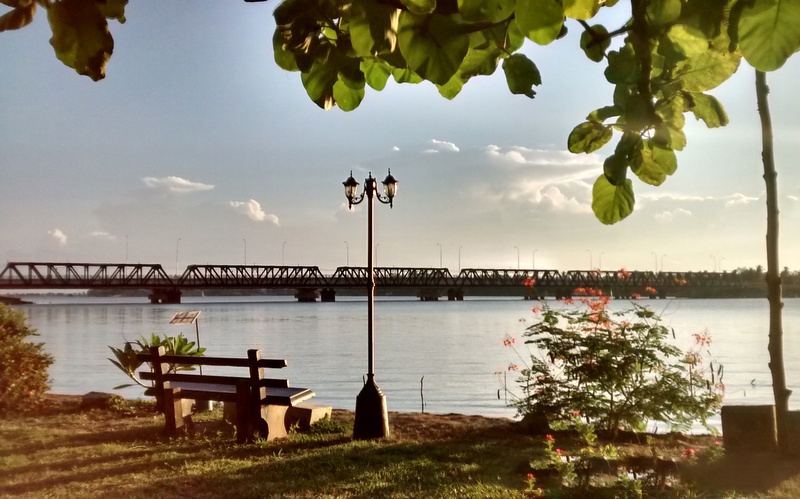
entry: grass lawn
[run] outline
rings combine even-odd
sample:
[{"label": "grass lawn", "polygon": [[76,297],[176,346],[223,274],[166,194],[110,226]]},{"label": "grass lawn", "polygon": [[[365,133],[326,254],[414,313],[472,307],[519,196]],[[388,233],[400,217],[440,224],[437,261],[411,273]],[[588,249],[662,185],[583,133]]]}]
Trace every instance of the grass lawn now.
[{"label": "grass lawn", "polygon": [[[68,497],[72,498],[115,497],[523,497],[536,495],[527,491],[530,464],[545,459],[544,437],[525,433],[520,424],[509,420],[475,416],[390,413],[391,439],[360,443],[351,440],[353,415],[347,411],[335,411],[332,419],[305,433],[293,433],[288,440],[235,445],[233,427],[221,420],[220,410],[195,416],[195,432],[172,440],[163,436],[163,418],[154,412],[152,403],[127,401],[113,408],[80,410],[80,397],[49,395],[46,409],[32,415],[0,418],[0,496]],[[682,466],[682,490],[645,490],[645,497],[800,497],[800,462],[779,462],[771,456],[726,456],[711,462],[703,458],[705,449],[713,447],[715,438],[709,436],[657,435],[650,446],[631,437],[616,445],[620,456],[653,453],[678,459],[687,448],[696,449],[698,458]],[[556,443],[568,454],[577,452],[577,436],[555,433]],[[621,497],[619,490],[569,491],[568,497]]]}]

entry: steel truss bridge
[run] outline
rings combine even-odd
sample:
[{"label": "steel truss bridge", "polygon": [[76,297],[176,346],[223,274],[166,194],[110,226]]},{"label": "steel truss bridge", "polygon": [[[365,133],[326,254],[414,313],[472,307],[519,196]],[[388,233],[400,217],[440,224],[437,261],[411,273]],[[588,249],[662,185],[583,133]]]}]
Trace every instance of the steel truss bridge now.
[{"label": "steel truss bridge", "polygon": [[[207,265],[189,265],[180,276],[168,274],[160,264],[63,263],[48,262],[9,262],[0,273],[0,290],[45,290],[56,289],[97,290],[148,290],[150,303],[179,303],[183,292],[189,290],[249,289],[254,290],[291,290],[299,301],[334,301],[337,291],[354,294],[353,290],[366,289],[369,283],[367,267],[339,267],[331,274],[325,275],[315,266]],[[728,297],[751,296],[754,284],[736,273],[691,272],[602,271],[522,269],[487,269],[467,268],[454,275],[445,268],[375,267],[376,288],[381,294],[414,295],[425,301],[446,297],[450,300],[463,300],[465,295],[482,296],[519,296],[529,300],[550,297],[563,298],[583,294],[594,288],[614,297],[628,297],[636,295],[654,297],[679,296]]]}]

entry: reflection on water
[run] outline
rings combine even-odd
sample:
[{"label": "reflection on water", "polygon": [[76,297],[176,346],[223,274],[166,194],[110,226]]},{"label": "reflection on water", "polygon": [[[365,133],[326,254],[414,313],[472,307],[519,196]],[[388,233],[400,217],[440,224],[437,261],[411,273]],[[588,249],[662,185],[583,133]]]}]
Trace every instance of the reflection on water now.
[{"label": "reflection on water", "polygon": [[[182,305],[154,305],[135,302],[136,298],[92,298],[47,296],[41,304],[21,306],[55,360],[50,373],[54,393],[82,394],[91,390],[108,391],[128,379],[106,360],[111,354],[107,345],[120,346],[126,341],[154,332],[195,337],[194,326],[168,326],[175,311],[200,310],[200,338],[209,355],[244,356],[247,348],[261,348],[264,357],[288,358],[289,368],[267,375],[289,379],[293,385],[313,388],[318,402],[352,410],[366,370],[366,303],[362,300],[346,298],[334,303],[299,303],[287,298],[263,297],[225,298],[225,304],[214,297],[188,297]],[[512,350],[502,345],[504,334],[520,337],[536,303],[517,300],[469,300],[462,302],[419,302],[415,300],[379,299],[376,304],[376,380],[386,395],[390,411],[418,411],[420,407],[420,379],[424,376],[424,396],[427,412],[513,416],[515,412],[498,399],[504,371],[511,362],[521,363]],[[692,333],[708,330],[713,340],[710,353],[725,366],[726,403],[772,403],[767,349],[768,303],[761,299],[707,299],[699,300],[645,300],[675,329],[678,346],[689,347]],[[784,310],[785,348],[789,389],[797,389],[800,384],[800,366],[792,361],[800,351],[800,300],[788,299]],[[125,397],[142,396],[139,388],[118,390]],[[626,301],[614,301],[612,307],[625,307]],[[515,345],[525,356],[525,346],[519,341]],[[510,386],[517,374],[507,372]]]}]

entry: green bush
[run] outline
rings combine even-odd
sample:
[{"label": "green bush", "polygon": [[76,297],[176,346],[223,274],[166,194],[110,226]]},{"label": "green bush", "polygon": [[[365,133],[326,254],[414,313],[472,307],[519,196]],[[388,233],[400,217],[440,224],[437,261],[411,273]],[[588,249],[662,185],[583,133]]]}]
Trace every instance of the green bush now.
[{"label": "green bush", "polygon": [[710,342],[707,334],[695,334],[696,345],[685,353],[669,342],[670,331],[660,322],[660,317],[647,308],[634,304],[632,309],[618,312],[608,311],[609,298],[591,289],[576,307],[556,310],[546,306],[542,309],[540,320],[525,331],[526,343],[534,347],[530,364],[523,369],[519,382],[524,395],[514,403],[521,415],[534,414],[543,415],[550,421],[568,421],[576,410],[599,430],[615,432],[621,429],[642,431],[651,420],[670,424],[674,429],[687,430],[693,422],[700,422],[708,428],[706,420],[720,408],[722,397],[721,366],[706,365],[701,354]]},{"label": "green bush", "polygon": [[38,336],[35,330],[27,326],[24,313],[0,304],[0,415],[9,413],[29,411],[38,407],[41,403],[44,393],[50,389],[47,370],[53,362],[53,357],[43,351],[43,344],[30,342],[25,339],[30,336]]}]

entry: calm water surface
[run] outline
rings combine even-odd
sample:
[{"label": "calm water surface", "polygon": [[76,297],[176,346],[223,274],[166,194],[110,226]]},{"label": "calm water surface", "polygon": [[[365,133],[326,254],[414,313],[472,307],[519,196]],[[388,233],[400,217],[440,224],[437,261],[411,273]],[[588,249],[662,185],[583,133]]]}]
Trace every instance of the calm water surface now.
[{"label": "calm water surface", "polygon": [[[109,345],[117,346],[152,332],[195,338],[194,326],[169,326],[169,321],[177,311],[200,310],[200,339],[209,356],[244,356],[248,348],[260,348],[265,358],[287,358],[289,368],[269,371],[267,376],[288,378],[292,385],[314,389],[317,402],[352,410],[366,370],[366,301],[341,297],[336,303],[297,303],[293,299],[273,297],[222,298],[214,297],[186,297],[181,305],[153,305],[141,302],[144,298],[102,298],[48,296],[34,298],[37,304],[21,306],[55,360],[50,372],[53,392],[78,395],[92,390],[109,391],[128,379],[109,362]],[[517,299],[471,299],[461,302],[420,302],[414,299],[378,299],[375,306],[376,334],[376,380],[387,397],[389,411],[420,411],[420,380],[427,412],[513,416],[516,412],[505,404],[501,390],[506,372],[508,386],[513,389],[516,373],[505,370],[510,363],[522,364],[512,349],[502,346],[505,334],[519,338],[533,317],[531,309],[538,304]],[[707,330],[712,337],[711,354],[725,366],[726,403],[771,403],[772,397],[767,359],[768,303],[765,299],[640,300],[662,314],[666,323],[675,329],[677,345],[687,348],[692,342],[691,334]],[[784,310],[785,346],[788,384],[797,393],[800,386],[800,363],[792,361],[800,356],[800,300],[787,299]],[[143,394],[139,387],[116,390],[125,397],[135,398]],[[612,308],[626,308],[627,301],[614,301]],[[518,340],[515,347],[525,356],[525,346]],[[793,409],[800,408],[795,396]]]}]

